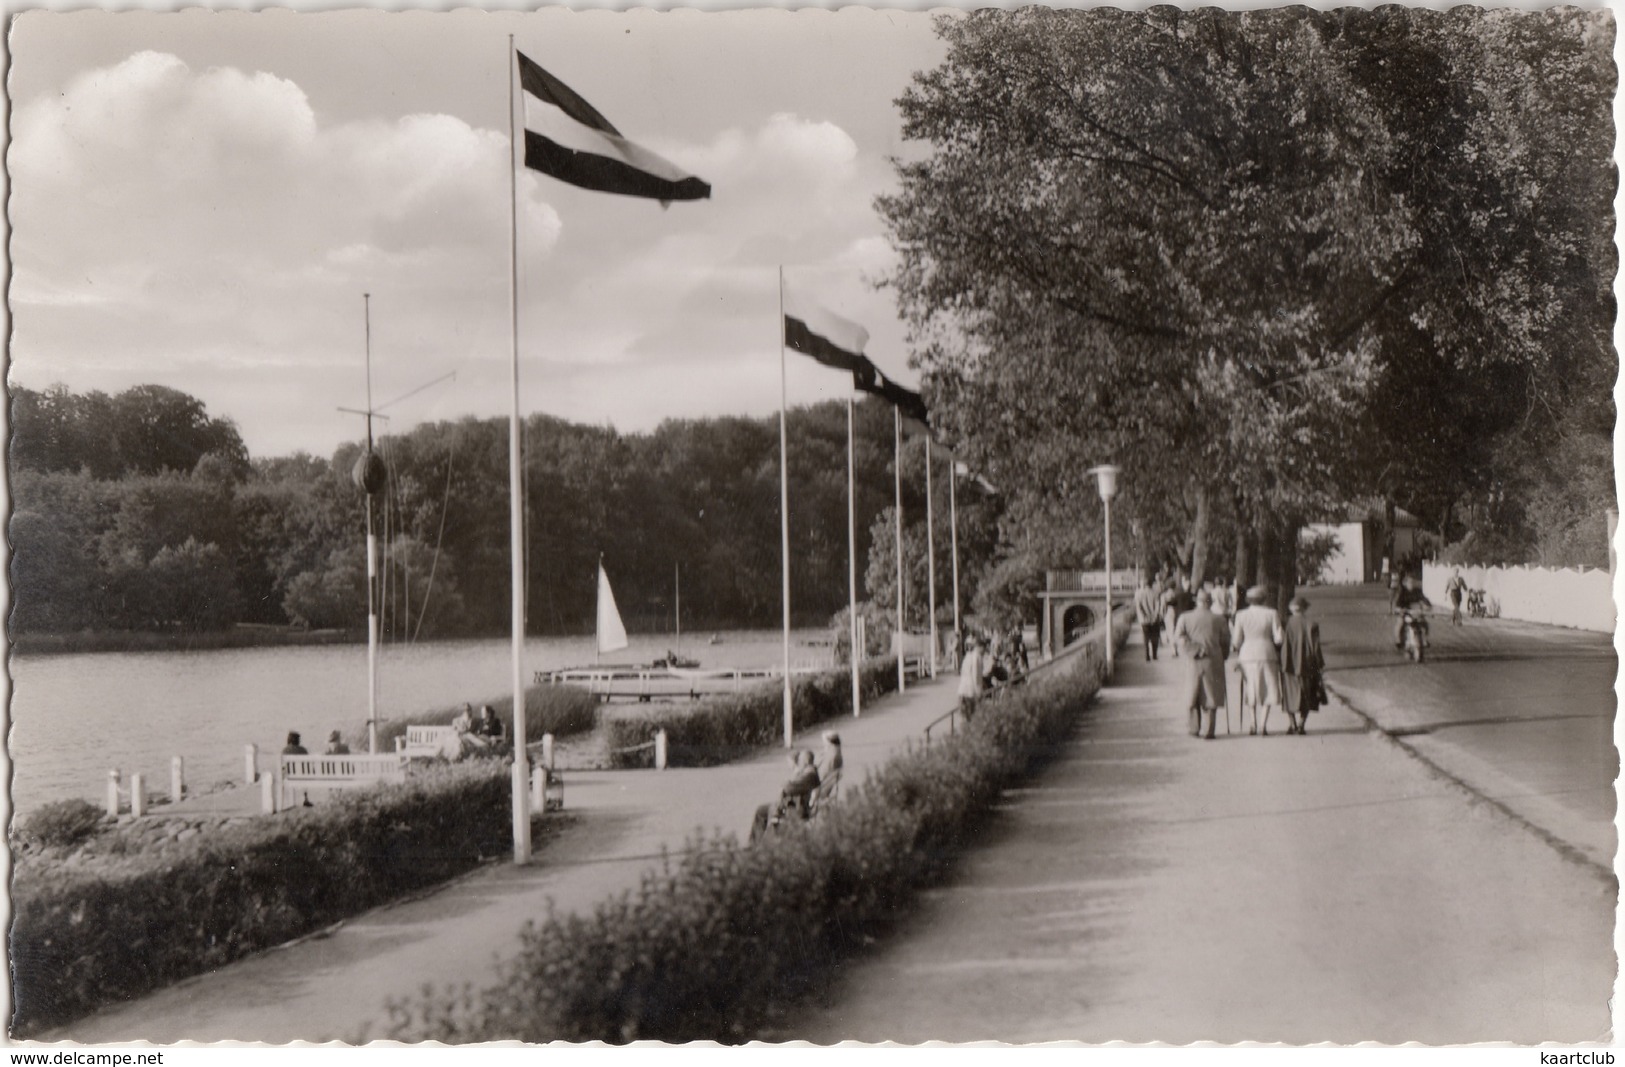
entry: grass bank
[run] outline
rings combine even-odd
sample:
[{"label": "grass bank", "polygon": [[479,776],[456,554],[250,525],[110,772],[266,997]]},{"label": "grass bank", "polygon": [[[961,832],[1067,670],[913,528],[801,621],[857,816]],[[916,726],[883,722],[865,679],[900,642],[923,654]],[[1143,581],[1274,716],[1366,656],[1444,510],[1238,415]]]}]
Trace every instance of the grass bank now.
[{"label": "grass bank", "polygon": [[[66,1023],[106,1004],[130,1000],[183,978],[200,974],[458,875],[511,849],[510,767],[505,761],[491,760],[420,768],[402,784],[339,792],[329,803],[235,824],[154,850],[142,839],[140,823],[96,835],[94,857],[81,849],[43,850],[18,859],[12,886],[13,1035],[22,1039]],[[539,844],[563,828],[565,816],[549,816],[532,827]]]}]

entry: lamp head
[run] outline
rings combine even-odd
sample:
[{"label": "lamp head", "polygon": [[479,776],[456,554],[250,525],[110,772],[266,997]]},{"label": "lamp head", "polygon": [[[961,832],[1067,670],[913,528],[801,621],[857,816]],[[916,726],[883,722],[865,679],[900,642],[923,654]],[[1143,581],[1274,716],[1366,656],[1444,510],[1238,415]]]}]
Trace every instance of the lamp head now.
[{"label": "lamp head", "polygon": [[1089,472],[1097,477],[1099,494],[1103,501],[1109,501],[1114,498],[1117,492],[1117,477],[1120,472],[1120,468],[1114,465],[1107,464],[1091,468]]}]

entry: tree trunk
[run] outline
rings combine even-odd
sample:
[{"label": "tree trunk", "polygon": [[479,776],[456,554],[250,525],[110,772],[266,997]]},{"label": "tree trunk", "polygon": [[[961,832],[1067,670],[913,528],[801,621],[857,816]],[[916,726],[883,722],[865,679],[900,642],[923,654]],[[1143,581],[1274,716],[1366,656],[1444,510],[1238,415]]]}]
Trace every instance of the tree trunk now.
[{"label": "tree trunk", "polygon": [[1190,562],[1190,578],[1192,591],[1199,589],[1205,575],[1209,518],[1209,492],[1204,486],[1197,490],[1196,513],[1190,535],[1192,546]]},{"label": "tree trunk", "polygon": [[1295,520],[1283,520],[1278,525],[1278,560],[1276,605],[1284,620],[1288,612],[1288,606],[1296,591],[1296,582],[1299,530],[1299,523]]},{"label": "tree trunk", "polygon": [[1250,584],[1257,567],[1256,534],[1253,526],[1244,516],[1242,509],[1237,506],[1236,539],[1234,579],[1244,590]]},{"label": "tree trunk", "polygon": [[1276,604],[1276,592],[1279,588],[1280,558],[1279,523],[1274,515],[1258,516],[1258,572],[1253,579],[1254,585],[1264,586],[1264,604]]}]

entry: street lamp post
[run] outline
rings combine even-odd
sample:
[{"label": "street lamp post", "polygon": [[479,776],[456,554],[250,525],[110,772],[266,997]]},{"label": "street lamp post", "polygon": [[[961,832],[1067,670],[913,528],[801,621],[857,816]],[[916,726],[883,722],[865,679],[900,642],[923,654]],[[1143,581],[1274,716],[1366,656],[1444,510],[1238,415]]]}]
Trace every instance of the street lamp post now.
[{"label": "street lamp post", "polygon": [[1113,617],[1112,596],[1111,515],[1110,511],[1111,501],[1117,491],[1117,478],[1121,468],[1107,464],[1092,468],[1089,472],[1097,477],[1099,494],[1104,504],[1105,554],[1105,593],[1106,615],[1105,640],[1105,670],[1107,679],[1112,678],[1114,665]]}]

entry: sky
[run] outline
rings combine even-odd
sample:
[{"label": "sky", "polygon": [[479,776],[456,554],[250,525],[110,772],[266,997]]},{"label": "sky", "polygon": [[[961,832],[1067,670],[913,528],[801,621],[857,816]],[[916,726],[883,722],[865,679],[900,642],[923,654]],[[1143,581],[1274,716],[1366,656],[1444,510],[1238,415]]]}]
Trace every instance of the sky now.
[{"label": "sky", "polygon": [[[781,407],[778,277],[871,332],[867,353],[889,376],[916,385],[893,294],[879,285],[895,262],[873,199],[896,188],[893,160],[923,151],[903,141],[894,101],[916,73],[944,57],[927,12],[850,10],[438,12],[25,12],[11,32],[11,337],[9,379],[15,385],[115,392],[148,382],[182,389],[237,425],[252,455],[325,454],[363,433],[362,420],[337,408],[367,406],[365,292],[370,294],[373,403],[392,417],[383,433],[442,418],[505,416],[511,406],[507,39],[591,102],[627,135],[713,185],[711,200],[673,205],[584,191],[521,169],[518,214],[520,409],[638,433],[668,418],[771,414]],[[849,378],[790,352],[783,394],[791,406],[849,395]]]}]

